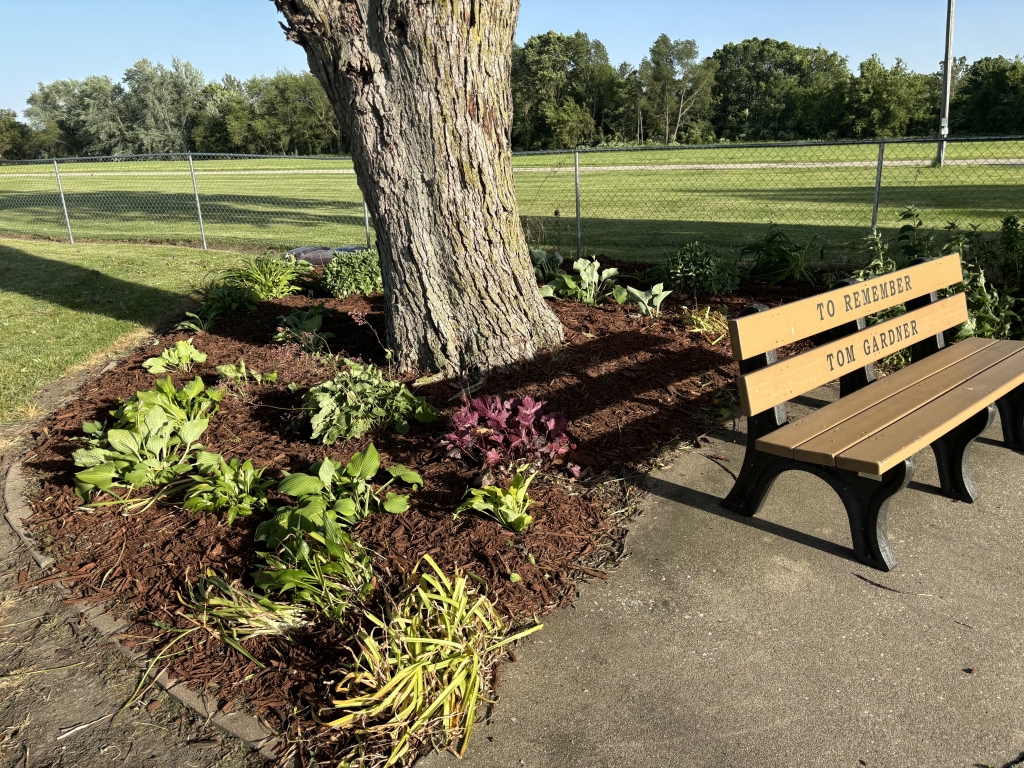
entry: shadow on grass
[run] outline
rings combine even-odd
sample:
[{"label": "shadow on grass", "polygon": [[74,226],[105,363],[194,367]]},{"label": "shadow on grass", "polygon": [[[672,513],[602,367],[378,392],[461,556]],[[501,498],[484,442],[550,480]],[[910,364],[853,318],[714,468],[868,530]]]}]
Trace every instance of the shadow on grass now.
[{"label": "shadow on grass", "polygon": [[100,271],[64,261],[44,258],[17,248],[0,245],[0,289],[76,311],[147,325],[159,321],[186,302],[188,295],[130,282]]}]

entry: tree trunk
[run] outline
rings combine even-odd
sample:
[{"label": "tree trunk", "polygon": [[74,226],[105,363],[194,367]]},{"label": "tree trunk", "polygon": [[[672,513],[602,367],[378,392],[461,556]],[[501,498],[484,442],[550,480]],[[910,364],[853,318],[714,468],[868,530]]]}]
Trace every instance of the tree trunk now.
[{"label": "tree trunk", "polygon": [[401,371],[434,370],[450,375],[479,368],[486,369],[533,357],[539,349],[562,341],[562,327],[539,294],[517,209],[511,165],[511,53],[519,0],[457,0],[426,2],[407,0],[273,0],[287,20],[286,35],[306,50],[311,71],[321,81],[342,125],[348,125],[356,176],[375,224],[386,296],[388,339]]}]

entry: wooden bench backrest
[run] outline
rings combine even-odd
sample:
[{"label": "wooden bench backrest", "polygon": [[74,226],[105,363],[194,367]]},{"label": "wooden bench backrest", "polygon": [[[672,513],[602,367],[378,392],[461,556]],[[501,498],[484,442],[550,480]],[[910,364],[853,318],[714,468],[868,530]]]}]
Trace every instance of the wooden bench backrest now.
[{"label": "wooden bench backrest", "polygon": [[962,274],[959,253],[910,266],[905,269],[774,308],[730,320],[730,330],[734,358],[741,362],[768,353],[768,365],[740,376],[738,385],[743,412],[748,416],[755,415],[871,363],[965,322],[968,318],[965,298],[962,293],[927,304],[896,318],[854,332],[778,362],[774,361],[773,350],[859,321],[867,316],[962,282]]}]

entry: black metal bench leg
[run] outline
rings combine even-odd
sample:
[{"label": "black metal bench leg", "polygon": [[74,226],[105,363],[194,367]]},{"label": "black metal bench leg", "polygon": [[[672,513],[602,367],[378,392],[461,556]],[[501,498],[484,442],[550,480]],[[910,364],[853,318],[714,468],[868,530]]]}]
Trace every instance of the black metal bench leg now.
[{"label": "black metal bench leg", "polygon": [[889,500],[908,485],[914,474],[914,462],[911,457],[885,473],[880,480],[864,477],[854,472],[838,470],[846,487],[834,485],[844,504],[850,523],[854,554],[859,561],[877,570],[888,571],[896,566],[897,560],[891,549],[887,535],[887,511]]},{"label": "black metal bench leg", "polygon": [[1017,388],[996,402],[999,411],[1004,443],[1006,447],[1024,452],[1024,385]]},{"label": "black metal bench leg", "polygon": [[936,459],[941,491],[944,495],[972,504],[978,497],[978,493],[972,481],[968,462],[970,449],[975,439],[983,433],[991,424],[995,415],[995,406],[989,406],[960,425],[935,442],[931,446]]},{"label": "black metal bench leg", "polygon": [[749,517],[756,515],[763,503],[775,480],[782,469],[778,464],[786,460],[763,452],[748,448],[738,477],[732,489],[722,503],[725,508],[738,514]]}]

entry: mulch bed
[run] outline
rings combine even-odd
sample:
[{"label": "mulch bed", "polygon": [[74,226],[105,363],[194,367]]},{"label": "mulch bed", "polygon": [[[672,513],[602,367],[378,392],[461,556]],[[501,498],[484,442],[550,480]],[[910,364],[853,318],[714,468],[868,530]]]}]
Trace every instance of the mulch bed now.
[{"label": "mulch bed", "polygon": [[[459,405],[459,392],[447,381],[419,388],[443,413],[437,423],[414,426],[405,437],[384,429],[328,448],[308,440],[309,423],[298,410],[302,393],[287,386],[307,387],[332,377],[324,363],[294,347],[268,344],[282,314],[318,303],[333,311],[326,325],[334,353],[385,364],[378,337],[385,338],[381,297],[339,300],[292,297],[262,304],[255,312],[218,319],[213,331],[195,336],[194,345],[209,357],[191,373],[172,375],[177,387],[199,374],[209,386],[217,382],[216,366],[244,359],[249,369],[280,372],[277,384],[250,386],[245,397],[227,396],[202,439],[206,449],[295,473],[326,457],[344,462],[372,441],[386,464],[401,462],[423,474],[425,483],[404,515],[374,515],[358,524],[354,536],[373,553],[378,596],[399,590],[404,577],[423,554],[429,554],[445,569],[461,568],[482,578],[497,609],[517,627],[572,601],[578,581],[605,573],[621,551],[627,484],[614,482],[626,473],[643,472],[669,442],[694,442],[710,428],[708,415],[738,374],[726,338],[718,342],[686,329],[670,301],[662,319],[640,318],[614,303],[593,307],[563,301],[551,304],[565,327],[567,344],[528,362],[488,377],[476,395],[532,396],[568,417],[570,438],[577,447],[567,458],[584,468],[579,482],[556,468],[531,486],[533,526],[518,536],[480,515],[451,515],[481,467],[447,458],[437,441],[450,427],[449,414]],[[88,383],[80,397],[44,422],[24,466],[37,480],[30,525],[57,558],[59,574],[75,596],[68,602],[106,601],[119,615],[134,621],[127,642],[152,642],[160,633],[153,621],[188,627],[175,612],[188,579],[206,565],[243,578],[258,560],[253,535],[260,518],[239,518],[229,528],[215,515],[197,515],[158,505],[137,516],[82,511],[73,490],[73,453],[83,420],[104,420],[117,403],[155,383],[140,362],[190,334],[171,332]],[[247,647],[268,665],[264,670],[212,638],[190,635],[191,652],[173,658],[170,675],[205,688],[232,706],[241,702],[279,730],[307,736],[314,731],[309,702],[324,696],[324,678],[349,656],[349,627],[337,626],[293,646],[259,639]],[[736,295],[710,301],[734,314],[754,300],[772,306],[814,293],[808,285],[771,288],[745,283]]]}]

